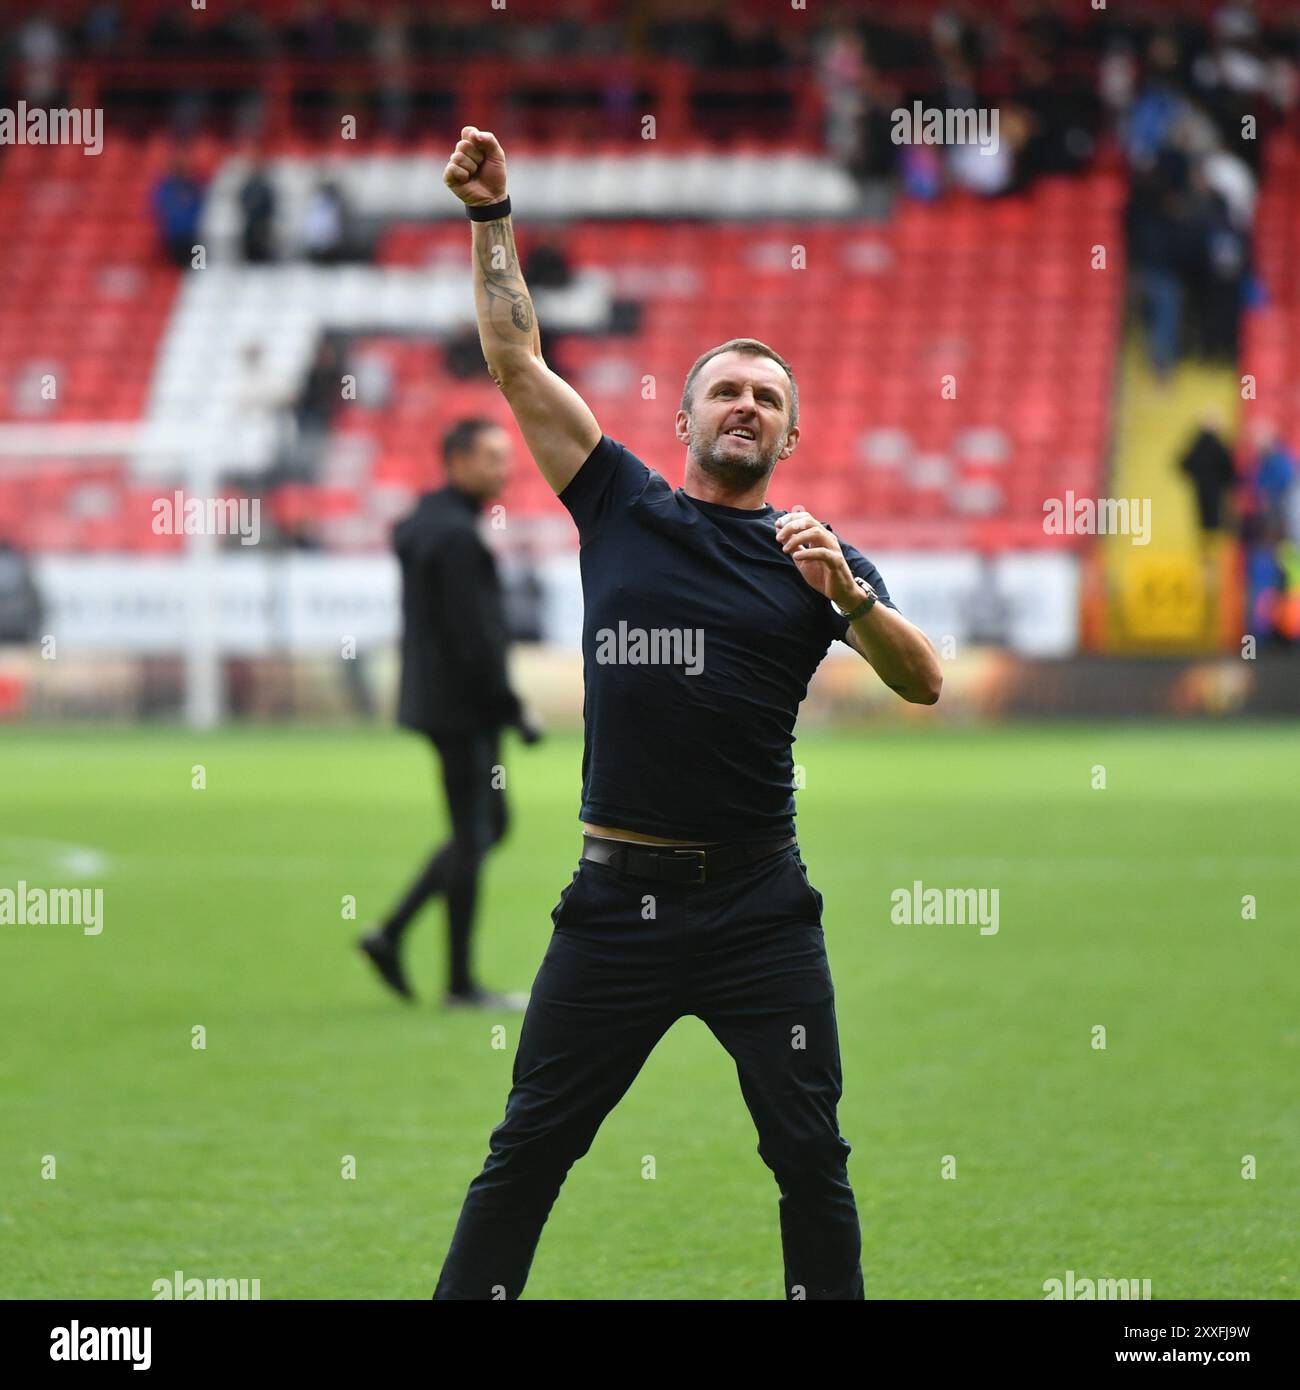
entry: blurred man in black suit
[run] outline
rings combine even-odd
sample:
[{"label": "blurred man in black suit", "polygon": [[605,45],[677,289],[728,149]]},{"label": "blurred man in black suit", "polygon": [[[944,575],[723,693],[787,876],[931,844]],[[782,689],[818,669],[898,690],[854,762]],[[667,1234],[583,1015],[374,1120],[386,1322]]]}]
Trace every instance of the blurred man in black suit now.
[{"label": "blurred man in black suit", "polygon": [[450,933],[449,1006],[523,1008],[527,997],[489,992],[476,985],[470,971],[470,947],[481,862],[504,834],[507,815],[499,745],[502,728],[516,726],[529,744],[538,738],[509,684],[506,664],[507,630],[496,565],[476,526],[483,505],[502,491],[511,470],[511,440],[505,429],[488,420],[474,417],[456,423],[442,441],[447,485],[421,497],[414,511],[394,528],[394,545],[402,567],[404,624],[398,723],[429,738],[440,758],[452,830],[387,919],[358,942],[385,982],[405,999],[413,997],[400,962],[400,939],[420,908],[434,895],[446,896]]}]

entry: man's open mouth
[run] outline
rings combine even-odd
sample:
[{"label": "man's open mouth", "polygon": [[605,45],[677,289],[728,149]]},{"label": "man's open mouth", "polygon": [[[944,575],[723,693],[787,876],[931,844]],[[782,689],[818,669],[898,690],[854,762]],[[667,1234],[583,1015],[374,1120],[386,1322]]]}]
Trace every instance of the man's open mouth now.
[{"label": "man's open mouth", "polygon": [[735,427],[724,432],[727,436],[740,438],[752,442],[756,441],[756,434],[745,427]]}]

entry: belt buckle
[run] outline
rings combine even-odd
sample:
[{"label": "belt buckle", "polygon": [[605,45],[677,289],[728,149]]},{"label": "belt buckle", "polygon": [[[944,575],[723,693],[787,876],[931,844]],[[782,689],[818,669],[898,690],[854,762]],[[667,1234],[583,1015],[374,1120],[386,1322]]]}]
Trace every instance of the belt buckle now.
[{"label": "belt buckle", "polygon": [[698,872],[698,877],[687,881],[689,886],[700,885],[706,883],[706,850],[694,850],[678,849],[673,851],[674,860],[686,857],[693,857],[698,861],[695,867]]}]

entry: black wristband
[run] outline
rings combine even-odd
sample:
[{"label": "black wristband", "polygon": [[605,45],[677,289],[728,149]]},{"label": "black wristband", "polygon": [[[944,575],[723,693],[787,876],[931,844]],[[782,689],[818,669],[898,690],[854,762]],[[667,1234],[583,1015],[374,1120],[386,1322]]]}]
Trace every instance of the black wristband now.
[{"label": "black wristband", "polygon": [[842,609],[832,599],[832,604],[838,615],[851,623],[866,615],[875,605],[878,600],[878,596],[867,581],[858,576],[854,576],[854,583],[862,592],[865,596],[861,602],[849,610]]},{"label": "black wristband", "polygon": [[840,615],[851,623],[865,616],[876,605],[878,598],[874,594],[863,599],[861,604],[849,611]]},{"label": "black wristband", "polygon": [[466,205],[466,212],[471,221],[484,222],[511,215],[511,207],[509,195],[499,202],[485,205]]}]

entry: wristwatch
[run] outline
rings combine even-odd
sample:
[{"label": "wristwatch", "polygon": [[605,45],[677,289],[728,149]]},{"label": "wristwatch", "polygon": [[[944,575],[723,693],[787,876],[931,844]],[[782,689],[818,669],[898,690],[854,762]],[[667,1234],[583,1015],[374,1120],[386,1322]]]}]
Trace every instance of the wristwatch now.
[{"label": "wristwatch", "polygon": [[832,605],[837,614],[851,622],[855,621],[868,613],[878,600],[878,596],[868,582],[859,576],[854,576],[854,583],[862,592],[865,596],[862,602],[855,607],[847,611],[841,608],[832,599]]}]

